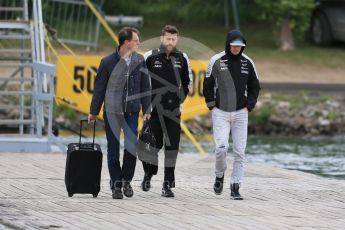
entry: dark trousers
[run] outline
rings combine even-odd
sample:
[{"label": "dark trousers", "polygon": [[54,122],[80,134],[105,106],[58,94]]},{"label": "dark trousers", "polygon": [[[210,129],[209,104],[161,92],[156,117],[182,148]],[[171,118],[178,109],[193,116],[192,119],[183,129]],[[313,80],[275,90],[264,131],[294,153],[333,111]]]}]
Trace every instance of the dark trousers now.
[{"label": "dark trousers", "polygon": [[[107,156],[109,173],[111,178],[110,185],[111,189],[118,188],[122,188],[122,180],[131,181],[134,175],[137,157],[136,153],[137,139],[138,113],[125,113],[124,115],[120,114],[110,113],[104,112],[104,116],[105,128],[107,140]],[[124,146],[123,163],[121,168],[119,159],[120,153],[119,154],[120,148],[120,137],[121,129],[123,129],[124,135]]]},{"label": "dark trousers", "polygon": [[156,158],[155,162],[157,162],[157,164],[151,164],[143,161],[143,167],[146,174],[151,175],[156,175],[158,170],[158,152],[162,148],[164,142],[164,151],[165,155],[164,166],[164,185],[168,185],[171,187],[175,187],[175,176],[174,174],[177,156],[179,147],[181,126],[180,125],[180,115],[171,118],[171,115],[168,116],[164,115],[159,115],[153,112],[150,119],[150,124],[153,133],[156,139],[157,145],[154,155]]}]

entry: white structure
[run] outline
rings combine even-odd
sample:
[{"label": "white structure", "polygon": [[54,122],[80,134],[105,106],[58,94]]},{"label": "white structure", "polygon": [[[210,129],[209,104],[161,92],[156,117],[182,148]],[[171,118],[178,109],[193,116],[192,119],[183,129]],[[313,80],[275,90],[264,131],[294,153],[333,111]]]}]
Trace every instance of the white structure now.
[{"label": "white structure", "polygon": [[[65,148],[52,133],[52,126],[54,94],[55,65],[45,63],[44,33],[42,14],[42,5],[41,0],[32,0],[32,20],[28,16],[28,0],[4,0],[0,6],[0,40],[8,47],[0,46],[0,97],[9,99],[6,103],[2,102],[0,109],[7,112],[13,111],[19,114],[18,117],[12,117],[0,120],[0,152],[50,152],[52,144],[56,143],[64,152]],[[4,133],[3,130],[17,129],[19,133]]]}]

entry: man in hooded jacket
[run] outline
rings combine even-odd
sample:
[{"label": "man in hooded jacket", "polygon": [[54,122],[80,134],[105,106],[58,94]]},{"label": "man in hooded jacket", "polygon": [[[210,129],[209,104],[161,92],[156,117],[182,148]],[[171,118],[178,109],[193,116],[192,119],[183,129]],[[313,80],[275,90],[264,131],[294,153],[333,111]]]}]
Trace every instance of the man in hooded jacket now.
[{"label": "man in hooded jacket", "polygon": [[230,131],[232,136],[234,157],[233,168],[230,180],[231,197],[236,200],[241,200],[244,198],[239,194],[239,189],[242,182],[244,169],[245,151],[247,139],[248,113],[255,107],[260,89],[260,84],[254,63],[243,51],[246,45],[246,41],[242,33],[238,30],[232,30],[227,34],[225,47],[224,51],[213,56],[210,60],[204,83],[203,93],[208,107],[212,112],[213,129],[214,135],[216,163],[215,164],[215,171],[216,177],[214,185],[214,191],[217,195],[221,194],[223,189],[224,175],[227,168],[227,153],[229,145],[229,139]]}]

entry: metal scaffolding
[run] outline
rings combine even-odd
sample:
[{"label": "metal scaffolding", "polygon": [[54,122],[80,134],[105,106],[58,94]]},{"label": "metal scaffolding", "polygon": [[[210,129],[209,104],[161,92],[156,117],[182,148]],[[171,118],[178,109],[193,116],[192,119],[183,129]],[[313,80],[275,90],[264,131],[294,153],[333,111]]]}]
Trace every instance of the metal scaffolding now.
[{"label": "metal scaffolding", "polygon": [[[62,150],[66,149],[52,133],[55,74],[55,65],[45,63],[44,31],[44,26],[42,16],[42,4],[41,0],[32,0],[32,19],[29,18],[28,5],[28,0],[5,0],[1,2],[0,9],[0,66],[1,72],[0,81],[1,95],[0,111],[7,116],[5,119],[0,119],[1,134],[0,135],[0,152],[50,152],[53,143],[57,144]],[[17,133],[12,132],[17,129]]]}]

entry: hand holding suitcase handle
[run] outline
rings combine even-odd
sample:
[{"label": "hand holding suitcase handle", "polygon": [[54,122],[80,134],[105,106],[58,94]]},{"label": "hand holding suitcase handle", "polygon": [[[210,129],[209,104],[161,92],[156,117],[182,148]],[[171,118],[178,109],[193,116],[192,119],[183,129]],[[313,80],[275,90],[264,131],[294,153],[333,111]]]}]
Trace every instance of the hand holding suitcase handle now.
[{"label": "hand holding suitcase handle", "polygon": [[[79,148],[81,148],[81,144],[82,130],[82,126],[83,122],[88,122],[88,119],[81,119],[80,122],[80,126],[79,141]],[[93,125],[93,136],[92,149],[94,149],[95,132],[96,123],[96,119],[93,123],[92,121]]]}]

